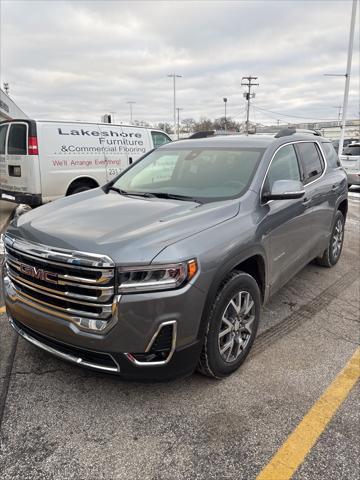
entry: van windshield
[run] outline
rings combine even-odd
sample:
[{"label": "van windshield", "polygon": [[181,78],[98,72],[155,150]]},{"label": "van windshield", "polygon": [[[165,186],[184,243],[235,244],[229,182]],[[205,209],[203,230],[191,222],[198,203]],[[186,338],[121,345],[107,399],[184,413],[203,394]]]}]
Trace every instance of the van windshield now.
[{"label": "van windshield", "polygon": [[211,147],[211,149],[202,148],[186,149],[162,149],[154,151],[121,175],[112,186],[126,193],[143,193],[156,196],[177,196],[208,201],[237,197],[243,194],[249,186],[261,158],[265,150],[261,148],[246,148],[228,149]]}]

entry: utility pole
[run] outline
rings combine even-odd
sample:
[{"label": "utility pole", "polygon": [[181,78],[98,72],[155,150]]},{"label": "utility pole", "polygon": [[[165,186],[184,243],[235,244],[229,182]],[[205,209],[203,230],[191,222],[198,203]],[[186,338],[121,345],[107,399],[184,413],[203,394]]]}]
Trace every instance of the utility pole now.
[{"label": "utility pole", "polygon": [[225,134],[227,134],[227,104],[228,98],[224,97],[223,99],[224,103],[225,113]]},{"label": "utility pole", "polygon": [[130,122],[132,125],[133,121],[133,105],[137,102],[133,101],[128,101],[125,103],[129,104],[130,110]]},{"label": "utility pole", "polygon": [[179,75],[175,73],[167,75],[168,77],[173,78],[173,109],[174,127],[174,134],[176,130],[176,78],[182,78],[182,75]]},{"label": "utility pole", "polygon": [[342,120],[340,137],[338,154],[341,155],[343,150],[346,122],[346,118],[348,103],[348,99],[350,80],[351,67],[352,59],[354,38],[355,24],[356,12],[357,0],[353,0],[350,27],[348,54],[346,73],[344,96],[342,111]]},{"label": "utility pole", "polygon": [[247,102],[247,106],[246,127],[246,135],[248,135],[249,131],[249,123],[250,103],[250,98],[254,98],[255,97],[255,93],[251,93],[251,87],[254,86],[259,86],[259,84],[257,83],[252,83],[252,80],[257,80],[258,77],[251,76],[243,77],[242,76],[242,81],[241,85],[247,87],[248,91],[244,93],[244,97],[246,98]]},{"label": "utility pole", "polygon": [[177,139],[179,139],[180,125],[179,118],[179,114],[180,110],[181,110],[183,109],[178,107],[176,108],[177,114]]}]

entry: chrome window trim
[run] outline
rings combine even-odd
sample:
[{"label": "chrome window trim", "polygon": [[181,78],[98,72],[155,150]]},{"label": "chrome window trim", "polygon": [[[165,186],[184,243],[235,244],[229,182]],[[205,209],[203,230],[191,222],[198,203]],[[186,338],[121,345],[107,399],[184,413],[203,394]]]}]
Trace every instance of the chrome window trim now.
[{"label": "chrome window trim", "polygon": [[[295,145],[299,143],[314,143],[318,145],[324,164],[324,167],[321,176],[314,180],[306,184],[302,183],[305,189],[309,185],[310,185],[321,179],[324,175],[328,167],[327,163],[326,158],[320,144],[322,143],[317,140],[296,140],[298,141],[293,141],[285,143],[279,146],[275,151],[272,156],[268,166],[264,175],[260,190],[260,204],[263,206],[277,200],[270,200],[262,203],[262,196],[264,185],[267,175],[272,163],[275,156],[280,149],[286,146],[291,145]],[[301,165],[301,159],[298,159],[298,163],[299,161]]]},{"label": "chrome window trim", "polygon": [[169,354],[165,360],[159,361],[154,361],[146,362],[140,361],[134,358],[131,353],[123,353],[129,361],[137,366],[143,367],[160,366],[166,365],[171,359],[175,351],[177,338],[177,320],[170,320],[172,321],[167,321],[160,323],[160,324],[151,338],[145,350],[145,353],[150,352],[151,348],[162,328],[168,325],[172,325],[172,341],[171,348]]},{"label": "chrome window trim", "polygon": [[12,327],[19,335],[30,343],[37,347],[42,349],[55,356],[68,361],[75,364],[92,368],[97,370],[118,373],[120,372],[120,367],[112,355],[107,353],[94,351],[94,353],[100,353],[109,356],[117,367],[111,367],[98,364],[84,360],[80,357],[76,357],[72,355],[62,352],[41,342],[30,335],[16,325],[11,316],[9,316],[9,322]]}]

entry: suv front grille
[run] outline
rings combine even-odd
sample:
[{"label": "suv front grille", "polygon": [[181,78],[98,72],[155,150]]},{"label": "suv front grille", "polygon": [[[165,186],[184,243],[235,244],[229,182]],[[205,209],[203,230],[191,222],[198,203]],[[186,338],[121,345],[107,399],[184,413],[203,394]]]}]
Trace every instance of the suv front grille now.
[{"label": "suv front grille", "polygon": [[101,320],[106,320],[110,318],[113,312],[115,285],[114,265],[110,257],[61,249],[56,249],[15,238],[7,234],[5,238],[5,265],[6,273],[19,297],[23,302],[40,310],[70,320],[78,318]]}]

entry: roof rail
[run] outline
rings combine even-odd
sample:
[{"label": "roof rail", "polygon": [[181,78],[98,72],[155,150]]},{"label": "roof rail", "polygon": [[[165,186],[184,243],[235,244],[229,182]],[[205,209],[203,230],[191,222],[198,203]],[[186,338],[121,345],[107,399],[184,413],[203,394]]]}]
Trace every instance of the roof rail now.
[{"label": "roof rail", "polygon": [[309,134],[317,136],[322,136],[320,132],[318,130],[302,129],[297,129],[293,127],[289,127],[281,130],[275,135],[275,138],[280,138],[286,136],[292,135],[297,133],[304,134]]}]

